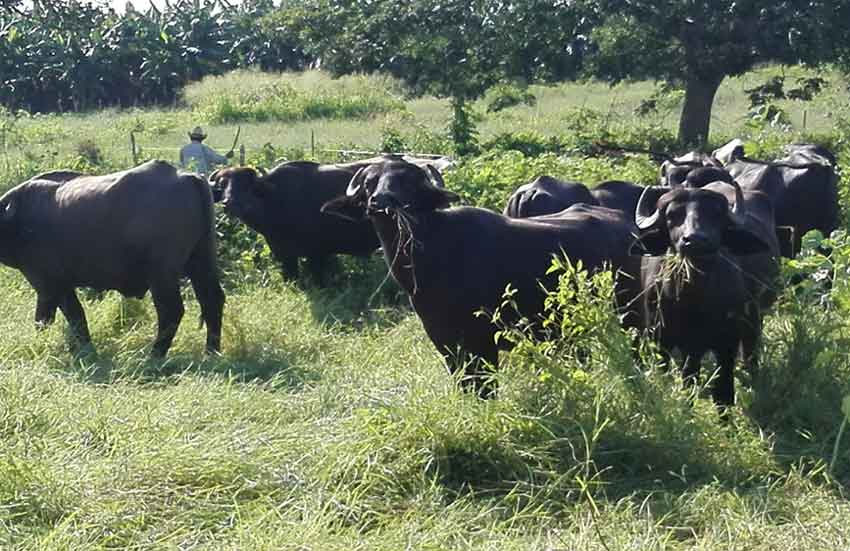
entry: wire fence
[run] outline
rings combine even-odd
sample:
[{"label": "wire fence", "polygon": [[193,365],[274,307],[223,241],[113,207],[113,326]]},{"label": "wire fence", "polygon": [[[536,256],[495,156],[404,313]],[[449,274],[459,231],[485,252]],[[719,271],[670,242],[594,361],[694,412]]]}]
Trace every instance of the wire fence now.
[{"label": "wire fence", "polygon": [[[403,151],[397,152],[366,150],[356,150],[325,148],[316,147],[315,135],[311,132],[310,155],[314,160],[320,153],[337,155],[342,160],[390,154],[395,155],[408,155],[413,157],[429,159],[444,159],[448,157],[444,154]],[[131,131],[129,139],[131,156],[134,166],[139,164],[141,154],[149,152],[166,152],[175,158],[179,158],[182,147],[161,147],[141,145],[137,143],[135,135]],[[264,152],[270,144],[274,151],[274,145],[269,143],[259,147],[247,147],[241,143],[237,150],[235,142],[233,148],[229,150],[223,148],[213,147],[214,151],[238,151],[237,159],[240,165],[245,165],[248,152]],[[276,164],[290,159],[282,158],[275,160]]]}]

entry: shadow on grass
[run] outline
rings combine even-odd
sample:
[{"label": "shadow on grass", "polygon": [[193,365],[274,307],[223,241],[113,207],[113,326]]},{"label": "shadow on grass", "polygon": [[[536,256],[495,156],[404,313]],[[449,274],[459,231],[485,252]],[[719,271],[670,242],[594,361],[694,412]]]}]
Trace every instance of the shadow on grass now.
[{"label": "shadow on grass", "polygon": [[318,381],[321,377],[317,372],[299,367],[305,363],[284,351],[258,347],[255,351],[243,350],[234,355],[212,355],[172,352],[164,359],[155,359],[148,357],[146,349],[129,353],[106,348],[99,351],[89,347],[86,351],[75,355],[68,354],[65,358],[55,358],[61,370],[75,373],[82,381],[93,384],[107,384],[119,380],[137,382],[141,384],[162,381],[182,374],[225,376],[239,382],[271,382],[274,387],[295,388]]},{"label": "shadow on grass", "polygon": [[309,300],[313,319],[326,326],[344,327],[356,330],[368,327],[387,327],[395,324],[410,311],[408,299],[406,295],[389,274],[383,257],[377,254],[367,258],[357,257],[339,257],[329,264],[327,283],[325,287],[318,287],[308,278],[299,282],[299,286],[306,294]]}]

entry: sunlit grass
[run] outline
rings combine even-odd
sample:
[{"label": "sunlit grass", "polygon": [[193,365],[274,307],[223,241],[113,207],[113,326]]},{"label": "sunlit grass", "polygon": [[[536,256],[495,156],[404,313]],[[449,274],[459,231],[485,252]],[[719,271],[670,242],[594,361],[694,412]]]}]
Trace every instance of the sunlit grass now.
[{"label": "sunlit grass", "polygon": [[[387,273],[382,259],[342,260],[328,290],[282,282],[273,265],[256,274],[251,264],[228,263],[223,355],[205,357],[197,303],[185,288],[186,314],[166,362],[147,359],[157,317],[149,299],[125,302],[117,294],[81,292],[96,351],[76,359],[67,351],[64,319],[42,332],[34,327],[35,294],[17,270],[0,271],[0,549],[361,549],[590,550],[649,549],[842,550],[850,539],[850,451],[847,434],[836,448],[842,399],[850,390],[849,326],[840,302],[829,308],[788,292],[767,319],[762,374],[749,389],[739,384],[739,404],[725,425],[708,399],[692,400],[674,369],[664,373],[646,350],[638,361],[623,351],[632,344],[627,336],[609,329],[583,355],[545,354],[531,344],[503,358],[498,398],[484,403],[460,391],[393,282],[380,287]],[[80,140],[92,139],[105,155],[103,171],[129,166],[129,132],[134,129],[142,152],[173,159],[189,128],[203,122],[185,108],[42,116],[19,120],[11,157],[0,160],[4,188],[37,171],[64,165]],[[445,179],[469,201],[498,209],[512,188],[542,173],[594,183],[609,178],[653,182],[656,167],[646,159],[545,155],[535,157],[500,151],[468,161]],[[534,88],[536,107],[517,107],[481,120],[482,139],[509,129],[564,136],[565,118],[583,106],[610,113],[617,135],[645,133],[649,122],[673,129],[675,112],[650,121],[633,119],[634,106],[655,88],[650,82],[618,86],[588,83]],[[241,140],[252,150],[266,144],[309,151],[311,130],[319,147],[377,148],[383,127],[442,129],[449,114],[444,100],[406,100],[406,112],[353,121],[242,123]],[[777,68],[725,82],[716,109],[715,132],[727,135],[747,111],[742,90]],[[806,108],[809,128],[831,132],[828,105],[847,97],[840,80],[834,76],[828,93],[811,104],[787,103],[792,120]],[[789,132],[770,130],[749,137],[764,152],[801,135],[798,127]],[[211,145],[228,149],[237,125],[207,125]],[[293,87],[343,86],[316,72],[291,77]],[[254,86],[229,76],[203,86]]]}]

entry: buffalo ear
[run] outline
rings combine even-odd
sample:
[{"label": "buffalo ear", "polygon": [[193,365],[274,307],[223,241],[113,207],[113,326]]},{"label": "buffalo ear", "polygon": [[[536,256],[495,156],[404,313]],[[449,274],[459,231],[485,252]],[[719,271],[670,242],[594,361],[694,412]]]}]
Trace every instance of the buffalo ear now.
[{"label": "buffalo ear", "polygon": [[660,256],[665,254],[670,247],[670,240],[666,230],[660,229],[657,226],[641,232],[632,245],[629,252],[631,255],[648,256]]},{"label": "buffalo ear", "polygon": [[421,210],[435,210],[448,208],[452,203],[460,200],[460,196],[455,193],[442,188],[432,186],[427,189],[425,196],[422,201],[421,206]]},{"label": "buffalo ear", "polygon": [[366,218],[365,206],[362,200],[355,196],[351,196],[343,195],[327,202],[322,205],[320,212],[346,219],[353,221],[360,221]]},{"label": "buffalo ear", "polygon": [[749,230],[736,226],[732,226],[726,230],[723,239],[724,244],[734,255],[748,255],[769,252],[770,248],[769,244]]}]

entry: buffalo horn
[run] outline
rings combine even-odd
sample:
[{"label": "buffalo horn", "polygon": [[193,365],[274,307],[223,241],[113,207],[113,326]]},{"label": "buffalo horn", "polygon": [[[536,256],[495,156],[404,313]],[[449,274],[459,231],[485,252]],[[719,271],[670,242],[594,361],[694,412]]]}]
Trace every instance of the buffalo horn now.
[{"label": "buffalo horn", "polygon": [[364,173],[368,166],[364,166],[359,169],[354,175],[350,181],[347,188],[346,192],[346,196],[350,197],[354,197],[359,193],[363,185]]},{"label": "buffalo horn", "polygon": [[731,215],[733,223],[740,226],[744,225],[746,218],[746,206],[745,204],[742,190],[739,184],[733,180],[731,184],[735,191],[735,203],[731,208]]},{"label": "buffalo horn", "polygon": [[211,183],[216,183],[217,177],[221,169],[217,169],[219,170],[216,170],[209,176],[208,181]]},{"label": "buffalo horn", "polygon": [[655,225],[658,220],[659,214],[657,207],[657,200],[660,196],[656,190],[659,186],[647,186],[642,193],[637,204],[635,211],[635,223],[640,230],[646,230]]},{"label": "buffalo horn", "polygon": [[435,187],[443,189],[445,188],[445,184],[441,174],[435,167],[430,164],[426,164],[426,169],[429,175],[431,182]]},{"label": "buffalo horn", "polygon": [[260,167],[256,167],[256,171],[259,173],[262,178],[265,178],[268,174],[268,173],[264,168]]}]

